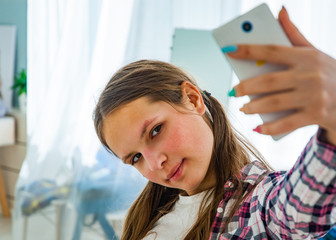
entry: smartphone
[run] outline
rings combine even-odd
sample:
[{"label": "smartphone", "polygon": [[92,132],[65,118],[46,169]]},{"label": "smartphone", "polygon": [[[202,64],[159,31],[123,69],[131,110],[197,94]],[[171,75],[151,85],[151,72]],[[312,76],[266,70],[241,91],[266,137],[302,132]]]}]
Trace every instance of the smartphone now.
[{"label": "smartphone", "polygon": [[[278,21],[275,19],[268,6],[264,3],[244,14],[221,26],[213,30],[212,32],[215,39],[220,48],[228,45],[247,44],[273,44],[278,45],[291,46],[291,42],[290,42]],[[276,65],[261,61],[241,60],[234,59],[227,57],[227,59],[235,73],[240,81],[243,81],[249,78],[271,72],[284,70],[288,67],[281,65]],[[278,112],[263,114],[259,115],[264,122],[271,122],[293,113],[293,111],[281,111],[283,112]],[[286,134],[271,136],[276,140],[277,140],[286,135]],[[249,97],[252,99],[260,97],[259,95]]]}]

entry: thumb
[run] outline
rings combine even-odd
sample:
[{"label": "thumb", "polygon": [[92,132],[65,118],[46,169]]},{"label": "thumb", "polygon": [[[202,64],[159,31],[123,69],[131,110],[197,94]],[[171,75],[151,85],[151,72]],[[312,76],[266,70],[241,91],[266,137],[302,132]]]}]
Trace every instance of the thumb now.
[{"label": "thumb", "polygon": [[292,22],[289,17],[288,13],[284,6],[283,6],[279,13],[278,20],[279,22],[286,34],[289,39],[294,46],[312,46],[312,45],[303,35],[298,29]]}]

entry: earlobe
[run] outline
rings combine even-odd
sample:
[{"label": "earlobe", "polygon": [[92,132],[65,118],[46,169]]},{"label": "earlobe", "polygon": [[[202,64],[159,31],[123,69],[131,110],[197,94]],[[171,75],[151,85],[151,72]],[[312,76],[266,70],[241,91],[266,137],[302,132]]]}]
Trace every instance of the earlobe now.
[{"label": "earlobe", "polygon": [[[205,112],[205,107],[202,95],[201,94],[198,90],[192,83],[188,82],[183,82],[181,85],[182,96],[183,98],[183,102],[188,106],[192,105],[192,109],[194,109],[201,115],[203,115]],[[190,108],[189,106],[188,109]]]}]

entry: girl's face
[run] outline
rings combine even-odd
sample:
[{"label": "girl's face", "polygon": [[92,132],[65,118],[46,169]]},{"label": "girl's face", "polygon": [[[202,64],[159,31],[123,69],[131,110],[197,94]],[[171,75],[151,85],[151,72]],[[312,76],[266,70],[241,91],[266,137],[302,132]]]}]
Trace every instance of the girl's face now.
[{"label": "girl's face", "polygon": [[146,96],[133,101],[117,109],[104,120],[103,127],[103,133],[107,143],[111,150],[121,159],[127,164],[133,165],[144,177],[153,182],[167,187],[180,189],[186,191],[189,196],[209,188],[215,184],[215,175],[213,169],[209,168],[212,152],[214,139],[211,129],[204,120],[205,108],[203,101],[199,92],[190,83],[183,83],[182,88],[184,106],[174,106],[162,101],[154,102],[150,102]]}]

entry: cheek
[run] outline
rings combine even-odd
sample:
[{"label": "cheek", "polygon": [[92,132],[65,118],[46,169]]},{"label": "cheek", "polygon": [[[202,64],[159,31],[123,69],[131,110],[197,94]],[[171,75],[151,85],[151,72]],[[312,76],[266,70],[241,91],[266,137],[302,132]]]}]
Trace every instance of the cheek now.
[{"label": "cheek", "polygon": [[180,146],[181,148],[181,142],[182,142],[184,138],[183,134],[181,134],[179,127],[177,127],[175,128],[170,130],[170,132],[166,135],[165,140],[165,144],[167,149],[173,149],[171,150],[178,149]]},{"label": "cheek", "polygon": [[208,148],[208,144],[211,145],[212,132],[211,131],[202,118],[197,118],[192,118],[185,120],[177,122],[177,123],[173,129],[172,127],[169,137],[166,141],[168,146],[172,149],[182,149],[186,151],[192,151],[188,153],[201,150],[201,151],[205,150],[202,148]]},{"label": "cheek", "polygon": [[164,133],[164,137],[160,143],[161,146],[164,151],[170,154],[173,154],[170,156],[181,157],[187,157],[180,154],[184,155],[188,152],[192,150],[190,147],[193,145],[193,140],[191,134],[186,122],[176,121],[174,125],[168,128],[168,132]]}]

